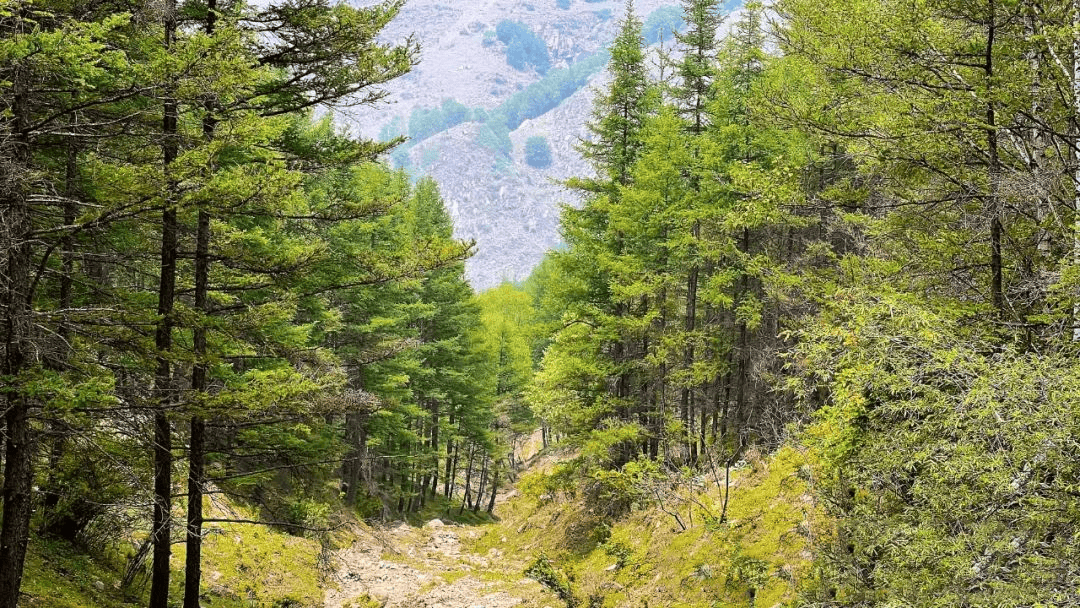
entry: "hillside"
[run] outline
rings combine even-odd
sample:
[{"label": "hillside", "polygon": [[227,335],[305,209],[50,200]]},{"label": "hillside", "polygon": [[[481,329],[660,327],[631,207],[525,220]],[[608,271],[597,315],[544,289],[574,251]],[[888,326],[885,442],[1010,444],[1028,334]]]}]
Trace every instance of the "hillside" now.
[{"label": "hillside", "polygon": [[[406,166],[414,176],[429,175],[437,181],[455,223],[455,236],[478,240],[477,254],[467,263],[467,276],[476,290],[491,287],[506,279],[523,280],[547,250],[560,244],[557,223],[560,204],[578,204],[577,196],[557,183],[570,176],[587,175],[592,171],[575,150],[575,143],[588,134],[584,125],[591,113],[594,89],[606,80],[601,68],[553,108],[510,128],[508,154],[479,141],[484,125],[472,119],[429,136],[413,137],[406,149],[395,154],[397,164]],[[409,134],[423,111],[439,108],[450,99],[465,108],[472,118],[479,112],[495,112],[513,96],[544,79],[544,74],[530,65],[522,71],[508,65],[506,45],[495,36],[500,23],[511,21],[522,24],[545,44],[550,60],[549,74],[591,61],[601,67],[604,62],[594,56],[613,39],[625,6],[622,1],[546,0],[488,0],[451,4],[430,0],[410,0],[386,33],[391,40],[402,40],[411,34],[421,43],[422,59],[411,73],[387,85],[389,105],[348,110],[338,116],[356,132],[368,137]],[[670,28],[663,26],[679,11],[673,0],[641,0],[633,5],[655,40],[663,30],[664,40],[671,41]],[[551,149],[551,165],[535,169],[524,160],[525,140],[535,136],[546,137]]]},{"label": "hillside", "polygon": [[[802,477],[805,455],[788,447],[771,458],[754,460],[734,474],[727,523],[710,523],[708,512],[723,498],[714,484],[693,484],[672,494],[670,504],[644,503],[609,526],[591,512],[579,489],[567,486],[549,494],[542,489],[557,482],[559,468],[571,460],[574,454],[556,446],[538,456],[518,485],[502,492],[493,518],[436,505],[404,521],[369,525],[341,512],[346,524],[323,543],[250,524],[216,524],[211,528],[205,557],[208,586],[201,599],[211,606],[277,606],[343,608],[469,608],[476,605],[490,608],[574,606],[710,606],[721,600],[727,606],[752,606],[755,593],[766,607],[789,598],[808,561],[808,536],[817,512]],[[123,561],[117,556],[90,558],[60,542],[34,544],[25,583],[30,606],[45,608],[134,606],[142,604],[140,579],[133,589],[119,590]],[[542,557],[557,576],[571,576],[570,598],[562,598],[532,566]],[[690,525],[680,531],[670,514],[673,508]],[[222,504],[235,515],[247,513],[243,507]],[[762,572],[752,580],[747,578],[748,564]],[[176,560],[173,567],[179,572],[183,560]]]}]

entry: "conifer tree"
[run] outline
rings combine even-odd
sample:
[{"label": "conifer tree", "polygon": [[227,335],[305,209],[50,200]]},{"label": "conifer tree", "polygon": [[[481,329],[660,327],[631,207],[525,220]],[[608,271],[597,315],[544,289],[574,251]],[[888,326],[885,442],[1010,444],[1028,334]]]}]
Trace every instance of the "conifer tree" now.
[{"label": "conifer tree", "polygon": [[630,182],[630,169],[640,147],[640,132],[655,100],[651,85],[648,80],[642,24],[634,12],[632,1],[628,0],[618,34],[610,49],[610,58],[607,68],[613,79],[606,90],[599,91],[594,100],[591,122],[586,124],[593,138],[582,142],[581,149],[585,157],[591,161],[600,177],[615,184],[626,185]]},{"label": "conifer tree", "polygon": [[[78,196],[78,136],[98,136],[103,141],[132,122],[131,115],[98,120],[135,95],[147,82],[121,78],[128,68],[128,57],[111,45],[123,37],[124,19],[105,12],[74,15],[68,6],[42,3],[4,2],[0,8],[0,171],[0,204],[3,208],[0,292],[3,322],[0,338],[4,345],[2,366],[5,379],[2,462],[4,467],[0,532],[0,606],[13,607],[18,603],[34,498],[33,489],[42,432],[37,421],[44,418],[57,422],[78,398],[88,405],[109,399],[101,393],[109,377],[95,364],[84,367],[85,375],[72,372],[70,361],[83,361],[71,330],[80,315],[74,307],[70,281],[76,235],[92,226],[103,232],[118,212],[115,201],[88,211]],[[70,306],[58,311],[54,295]],[[57,158],[64,172],[56,174]],[[132,38],[145,41],[139,33]]]},{"label": "conifer tree", "polygon": [[[631,183],[631,168],[641,148],[641,133],[645,120],[656,104],[656,93],[647,78],[642,25],[629,2],[613,47],[608,67],[613,80],[607,89],[597,94],[592,121],[587,125],[594,137],[581,145],[582,152],[593,164],[597,174],[596,179],[572,179],[567,184],[588,194],[582,210],[564,209],[562,221],[563,236],[571,248],[558,258],[562,274],[576,276],[576,280],[568,284],[585,291],[568,297],[585,306],[575,305],[568,311],[576,320],[596,328],[587,339],[596,341],[588,348],[605,360],[589,367],[600,374],[584,381],[590,385],[600,382],[611,382],[610,394],[586,392],[596,402],[588,404],[590,414],[577,422],[612,415],[629,421],[632,411],[633,365],[635,341],[629,329],[632,300],[611,291],[612,273],[626,246],[625,228],[613,224],[621,205],[620,187]],[[552,370],[559,368],[553,352]]]},{"label": "conifer tree", "polygon": [[[686,121],[687,143],[694,151],[694,163],[704,163],[701,140],[712,121],[710,117],[718,49],[717,31],[722,21],[718,2],[709,0],[688,0],[683,3],[683,18],[686,24],[685,31],[675,34],[682,54],[675,71],[676,83],[672,89],[673,102],[681,117]],[[681,395],[680,400],[683,439],[688,459],[697,459],[697,445],[690,440],[696,406],[695,401],[698,382],[692,369],[695,358],[695,345],[698,326],[698,292],[703,263],[700,250],[701,228],[701,215],[709,184],[701,182],[701,168],[690,168],[690,189],[698,195],[698,200],[687,199],[688,206],[684,211],[686,226],[675,226],[677,233],[670,235],[680,245],[674,250],[685,265],[685,302],[682,324],[684,346],[680,366]],[[690,232],[687,239],[681,235],[682,231]]]}]

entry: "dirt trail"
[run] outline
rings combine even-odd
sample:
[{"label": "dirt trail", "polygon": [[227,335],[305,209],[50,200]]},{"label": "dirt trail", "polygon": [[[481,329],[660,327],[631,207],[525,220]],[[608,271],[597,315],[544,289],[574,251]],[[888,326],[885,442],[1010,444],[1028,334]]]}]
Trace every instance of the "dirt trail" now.
[{"label": "dirt trail", "polygon": [[[350,601],[367,595],[387,608],[502,608],[555,605],[537,582],[523,577],[520,564],[507,564],[500,549],[490,549],[486,555],[477,555],[462,546],[479,537],[482,531],[477,527],[452,524],[433,519],[420,528],[400,522],[358,530],[359,540],[334,554],[335,584],[326,590],[323,603],[326,608],[350,608]],[[516,492],[509,487],[498,495],[497,506]]]},{"label": "dirt trail", "polygon": [[386,608],[509,608],[521,605],[525,598],[542,596],[541,587],[533,581],[499,567],[500,550],[494,549],[485,557],[461,550],[462,537],[476,537],[480,533],[465,526],[449,525],[433,519],[422,528],[414,528],[403,522],[369,530],[374,537],[362,539],[335,554],[338,587],[327,590],[324,603],[327,608],[342,608],[350,600],[366,595],[383,603]]}]

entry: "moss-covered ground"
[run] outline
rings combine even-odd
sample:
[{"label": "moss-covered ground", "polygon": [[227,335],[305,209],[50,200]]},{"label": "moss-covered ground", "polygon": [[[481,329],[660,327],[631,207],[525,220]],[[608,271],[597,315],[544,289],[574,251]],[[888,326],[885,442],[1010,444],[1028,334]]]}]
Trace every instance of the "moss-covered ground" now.
[{"label": "moss-covered ground", "polygon": [[[207,606],[234,608],[289,606],[322,606],[319,561],[322,548],[318,540],[293,535],[261,525],[234,523],[207,524],[203,553],[202,599]],[[121,589],[120,584],[131,544],[128,539],[116,539],[108,546],[78,547],[66,542],[35,537],[29,546],[23,586],[25,606],[36,608],[106,608],[145,605],[148,592],[147,575],[137,576],[129,588]],[[172,596],[178,605],[182,596],[184,552],[183,543],[173,546]],[[233,518],[253,518],[255,514],[242,507],[229,504],[228,511]],[[225,513],[215,512],[212,517],[222,518]]]},{"label": "moss-covered ground", "polygon": [[682,500],[672,496],[664,505],[668,511],[677,512],[687,528],[683,531],[673,516],[653,504],[636,506],[631,512],[611,522],[590,512],[583,500],[572,493],[539,496],[525,492],[496,511],[502,520],[484,527],[482,535],[469,548],[482,555],[497,548],[505,568],[526,567],[543,554],[567,577],[581,606],[679,608],[726,606],[772,607],[793,601],[797,583],[809,566],[809,533],[816,525],[815,509],[802,471],[806,470],[806,454],[787,446],[769,458],[757,459],[733,473],[725,522],[717,522],[724,495],[711,476],[709,485],[690,488]]}]

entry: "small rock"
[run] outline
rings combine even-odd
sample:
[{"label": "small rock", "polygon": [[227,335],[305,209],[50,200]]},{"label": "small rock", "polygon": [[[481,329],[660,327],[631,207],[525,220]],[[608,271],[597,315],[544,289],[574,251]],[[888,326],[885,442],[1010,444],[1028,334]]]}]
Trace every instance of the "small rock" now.
[{"label": "small rock", "polygon": [[604,571],[613,571],[617,569],[618,568],[618,564],[612,564],[604,569],[606,570]]},{"label": "small rock", "polygon": [[440,528],[445,526],[444,522],[437,518],[436,518],[427,522],[424,526],[424,528]]},{"label": "small rock", "polygon": [[99,592],[103,592],[105,589],[105,584],[101,581],[96,579],[93,583],[93,588]]}]

